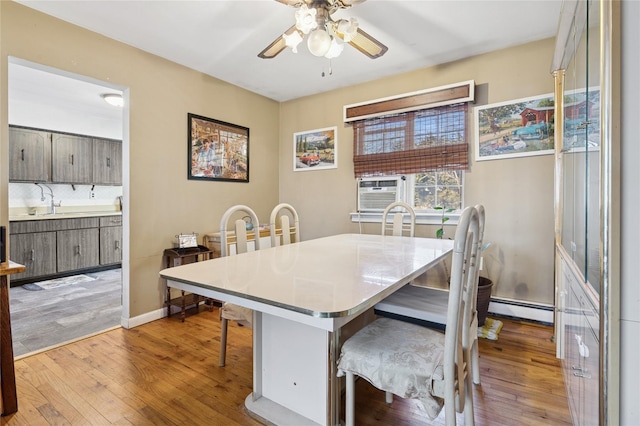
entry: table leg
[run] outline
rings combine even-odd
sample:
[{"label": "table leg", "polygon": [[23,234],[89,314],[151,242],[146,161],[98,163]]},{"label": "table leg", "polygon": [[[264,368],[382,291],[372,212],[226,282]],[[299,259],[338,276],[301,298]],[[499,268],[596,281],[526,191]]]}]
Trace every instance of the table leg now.
[{"label": "table leg", "polygon": [[181,292],[181,303],[182,301],[181,308],[181,322],[184,322],[185,320],[186,313],[185,296],[185,292],[183,289]]},{"label": "table leg", "polygon": [[9,298],[9,287],[7,277],[3,275],[0,278],[0,377],[1,400],[2,404],[1,411],[1,415],[3,416],[15,413],[18,409],[14,362],[13,346],[11,328]]}]

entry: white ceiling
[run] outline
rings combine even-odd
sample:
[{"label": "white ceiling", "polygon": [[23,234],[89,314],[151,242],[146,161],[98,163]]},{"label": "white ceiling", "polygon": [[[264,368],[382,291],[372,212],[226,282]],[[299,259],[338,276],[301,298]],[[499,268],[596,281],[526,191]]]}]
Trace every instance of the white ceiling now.
[{"label": "white ceiling", "polygon": [[[384,57],[372,60],[347,45],[341,56],[331,61],[312,56],[302,44],[297,55],[287,49],[274,59],[259,59],[257,54],[294,23],[294,8],[273,0],[127,1],[14,0],[20,3],[54,16],[278,101],[284,101],[447,62],[507,47],[554,36],[563,0],[508,0],[492,1],[468,0],[369,0],[350,9],[337,11],[332,17],[357,17],[362,29],[389,47]],[[512,64],[517,67],[527,64]]]}]

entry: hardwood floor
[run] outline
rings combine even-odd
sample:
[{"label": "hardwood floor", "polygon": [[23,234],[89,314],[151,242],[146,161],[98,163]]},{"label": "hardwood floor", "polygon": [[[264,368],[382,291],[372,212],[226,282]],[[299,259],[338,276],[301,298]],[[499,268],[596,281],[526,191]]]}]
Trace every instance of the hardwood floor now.
[{"label": "hardwood floor", "polygon": [[[210,312],[202,305],[198,314],[190,313],[182,324],[178,315],[148,323],[130,330],[116,329],[64,346],[18,360],[16,366],[19,412],[1,419],[2,424],[15,425],[259,425],[244,410],[244,399],[252,389],[252,368],[251,329],[230,324],[226,367],[218,368],[220,322],[217,310]],[[480,357],[482,385],[474,387],[474,408],[476,425],[554,425],[571,424],[559,360],[555,356],[551,327],[505,319],[498,341],[480,340]],[[376,390],[362,379],[356,385],[356,424],[361,425],[444,425],[444,413],[431,424],[417,401],[395,398],[392,406],[385,405],[383,393]]]},{"label": "hardwood floor", "polygon": [[96,280],[51,289],[36,291],[27,290],[20,286],[10,288],[10,306],[12,326],[12,337],[14,349],[14,356],[18,357],[80,338],[120,325],[122,309],[122,287],[121,268],[83,274]]}]

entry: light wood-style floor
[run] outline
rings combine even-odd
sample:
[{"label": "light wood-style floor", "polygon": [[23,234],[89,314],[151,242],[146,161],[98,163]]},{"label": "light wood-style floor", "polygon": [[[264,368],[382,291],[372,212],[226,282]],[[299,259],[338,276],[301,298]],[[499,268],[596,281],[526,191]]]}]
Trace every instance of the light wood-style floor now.
[{"label": "light wood-style floor", "polygon": [[[252,366],[251,329],[229,325],[229,344],[226,367],[218,368],[220,322],[217,310],[210,312],[201,305],[199,313],[188,315],[184,323],[175,315],[128,330],[118,329],[16,361],[19,412],[1,419],[1,424],[13,425],[259,425],[244,410],[244,400],[252,388]],[[503,319],[504,325],[498,341],[480,340],[482,385],[474,387],[475,425],[571,425],[559,360],[555,358],[552,327]],[[356,385],[356,424],[361,425],[444,425],[444,413],[431,424],[417,401],[395,398],[392,406],[385,405],[384,393],[376,390],[362,379]]]}]

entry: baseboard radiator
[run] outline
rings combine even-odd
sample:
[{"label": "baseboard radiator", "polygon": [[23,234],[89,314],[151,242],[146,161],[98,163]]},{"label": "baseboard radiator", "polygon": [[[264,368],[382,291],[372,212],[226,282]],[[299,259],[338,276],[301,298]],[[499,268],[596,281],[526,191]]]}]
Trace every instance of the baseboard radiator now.
[{"label": "baseboard radiator", "polygon": [[492,315],[523,319],[551,325],[554,323],[554,306],[552,305],[533,303],[501,298],[492,297],[488,311],[490,316]]}]

